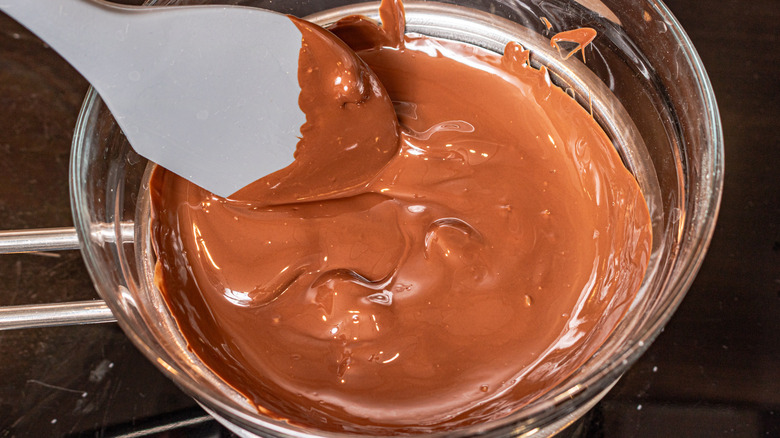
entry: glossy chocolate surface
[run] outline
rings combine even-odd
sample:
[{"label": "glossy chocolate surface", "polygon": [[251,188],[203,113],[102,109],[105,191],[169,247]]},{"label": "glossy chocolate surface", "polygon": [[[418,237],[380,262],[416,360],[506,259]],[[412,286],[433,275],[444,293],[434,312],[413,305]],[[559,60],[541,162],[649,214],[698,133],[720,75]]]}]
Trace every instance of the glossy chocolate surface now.
[{"label": "glossy chocolate surface", "polygon": [[[262,179],[224,200],[160,168],[152,175],[153,235],[158,261],[156,279],[191,349],[223,379],[254,402],[263,413],[321,429],[377,434],[444,430],[496,418],[531,401],[573,372],[601,345],[625,312],[642,280],[651,248],[649,214],[638,187],[593,117],[560,89],[551,85],[546,70],[528,66],[528,52],[510,42],[503,57],[464,44],[403,34],[403,6],[387,1],[382,6],[383,27],[354,16],[331,29],[369,65],[380,81],[375,83],[355,60],[327,59],[322,31],[304,32],[304,51],[300,65],[301,105],[307,117],[297,159],[287,175]],[[343,184],[343,178],[370,173],[373,177],[363,184]],[[350,158],[350,151],[363,151],[376,161]],[[396,108],[392,114],[384,89]],[[367,83],[376,93],[366,98]]]}]

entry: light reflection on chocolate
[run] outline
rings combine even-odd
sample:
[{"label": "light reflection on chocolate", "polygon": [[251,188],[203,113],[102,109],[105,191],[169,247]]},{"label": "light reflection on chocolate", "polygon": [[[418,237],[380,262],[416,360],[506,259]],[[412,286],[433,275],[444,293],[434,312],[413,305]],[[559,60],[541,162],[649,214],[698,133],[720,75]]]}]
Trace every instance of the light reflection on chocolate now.
[{"label": "light reflection on chocolate", "polygon": [[[549,81],[546,71],[530,68],[526,50],[510,42],[503,57],[460,43],[404,34],[401,3],[385,0],[381,8],[382,28],[366,18],[349,17],[330,29],[371,66],[378,82],[353,59],[345,69],[336,69],[316,46],[328,40],[314,26],[298,20],[312,56],[301,56],[302,107],[313,124],[304,128],[298,169],[257,181],[229,199],[219,198],[159,167],[152,175],[152,232],[158,263],[155,278],[192,351],[264,413],[318,429],[373,434],[404,434],[446,430],[503,416],[533,400],[570,374],[597,350],[625,313],[641,282],[651,252],[650,218],[642,194],[602,130],[584,109]],[[341,103],[316,113],[318,104],[343,91],[344,78],[351,78]],[[361,157],[349,156],[350,150],[361,150]],[[352,186],[339,178],[355,178]]]}]

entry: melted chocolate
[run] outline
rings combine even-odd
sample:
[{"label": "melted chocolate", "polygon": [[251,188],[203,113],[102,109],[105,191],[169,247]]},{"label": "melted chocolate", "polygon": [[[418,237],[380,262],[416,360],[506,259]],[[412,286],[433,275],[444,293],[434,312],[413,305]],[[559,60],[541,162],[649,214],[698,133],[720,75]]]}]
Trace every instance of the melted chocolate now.
[{"label": "melted chocolate", "polygon": [[[377,75],[378,82],[354,59],[334,69],[316,45],[330,39],[315,27],[299,20],[310,55],[301,56],[302,108],[316,125],[304,126],[295,167],[272,183],[263,178],[228,199],[217,197],[163,169],[156,169],[151,181],[153,239],[158,261],[155,279],[193,352],[265,414],[318,429],[373,434],[395,434],[440,431],[501,417],[533,400],[569,375],[597,350],[625,313],[642,281],[651,249],[650,219],[643,197],[604,132],[587,112],[550,81],[546,71],[529,67],[527,50],[509,43],[503,57],[459,43],[405,34],[402,5],[386,0],[382,6],[383,27],[359,16],[342,20],[331,30],[355,50]],[[351,78],[340,104],[320,110],[316,106],[331,99],[339,78]],[[396,108],[389,116],[381,83]],[[362,151],[358,159],[348,156],[355,148]],[[353,185],[338,181],[356,175]],[[318,75],[305,73],[319,64]]]},{"label": "melted chocolate", "polygon": [[302,48],[299,57],[299,82],[302,86],[298,104],[308,119],[301,129],[302,137],[296,148],[295,159],[291,165],[262,179],[231,195],[230,199],[249,200],[253,203],[278,204],[307,201],[356,194],[355,190],[364,188],[397,152],[399,143],[398,126],[392,102],[374,74],[352,50],[326,30],[299,19],[290,17],[303,34]]},{"label": "melted chocolate", "polygon": [[[551,39],[551,46],[557,49],[559,53],[566,60],[579,50],[581,50],[582,54],[583,62],[585,62],[585,48],[595,39],[597,32],[591,28],[580,28],[557,33]],[[564,55],[563,56],[562,51],[561,42],[567,42],[577,44],[568,54]]]}]

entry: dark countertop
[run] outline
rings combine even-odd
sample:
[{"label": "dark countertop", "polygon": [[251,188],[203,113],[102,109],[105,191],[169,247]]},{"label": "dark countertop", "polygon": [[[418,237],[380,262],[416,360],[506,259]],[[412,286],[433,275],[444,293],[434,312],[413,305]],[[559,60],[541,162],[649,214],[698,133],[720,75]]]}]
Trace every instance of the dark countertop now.
[{"label": "dark countertop", "polygon": [[[780,187],[776,170],[780,157],[777,126],[780,122],[780,9],[776,0],[666,0],[694,42],[710,75],[721,111],[726,148],[725,190],[718,225],[707,257],[687,297],[655,343],[598,406],[568,430],[565,436],[598,437],[780,437]],[[213,437],[230,436],[141,356],[115,324],[48,328],[0,332],[0,437],[97,436],[192,436]],[[0,13],[0,229],[71,226],[68,193],[68,157],[73,126],[87,85],[71,68],[17,24]],[[0,306],[92,299],[97,297],[77,251],[50,254],[0,255]]]}]

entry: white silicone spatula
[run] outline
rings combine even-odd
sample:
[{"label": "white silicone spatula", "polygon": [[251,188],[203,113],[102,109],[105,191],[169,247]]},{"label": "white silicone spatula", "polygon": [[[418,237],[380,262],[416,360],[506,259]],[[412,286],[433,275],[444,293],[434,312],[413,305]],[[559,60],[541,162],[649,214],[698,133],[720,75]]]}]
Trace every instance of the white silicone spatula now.
[{"label": "white silicone spatula", "polygon": [[68,61],[93,85],[115,117],[136,152],[210,191],[225,197],[252,182],[290,164],[305,116],[299,107],[298,61],[302,34],[287,16],[264,10],[232,6],[150,7],[119,6],[96,0],[0,0],[0,9],[35,33]]}]

